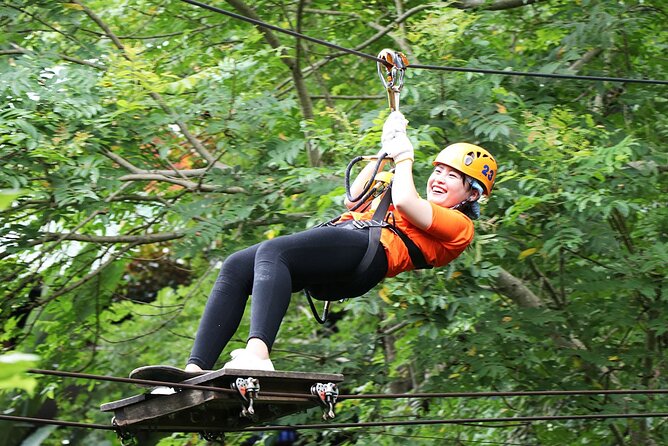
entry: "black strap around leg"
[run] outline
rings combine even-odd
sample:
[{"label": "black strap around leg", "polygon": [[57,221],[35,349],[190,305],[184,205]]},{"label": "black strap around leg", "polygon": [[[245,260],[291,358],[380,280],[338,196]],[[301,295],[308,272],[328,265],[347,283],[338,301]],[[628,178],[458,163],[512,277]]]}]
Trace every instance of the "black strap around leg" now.
[{"label": "black strap around leg", "polygon": [[378,250],[382,248],[380,241],[382,230],[382,222],[385,220],[392,199],[391,192],[391,184],[385,191],[377,208],[372,217],[372,221],[381,223],[377,225],[369,226],[369,240],[366,252],[355,270],[354,275],[364,274],[370,266]]},{"label": "black strap around leg", "polygon": [[364,274],[371,264],[378,250],[383,248],[380,242],[382,227],[387,227],[398,235],[406,247],[412,263],[415,269],[430,269],[434,267],[426,261],[423,253],[419,247],[412,241],[408,235],[395,226],[385,222],[386,216],[392,201],[391,194],[391,184],[385,192],[378,207],[374,213],[370,222],[364,226],[369,226],[369,243],[366,252],[356,270],[354,275]]},{"label": "black strap around leg", "polygon": [[[372,221],[352,221],[351,226],[357,229],[367,229],[369,232],[369,239],[367,248],[362,259],[353,273],[352,277],[358,277],[365,274],[367,270],[371,265],[379,249],[383,249],[382,245],[380,241],[383,227],[387,227],[399,236],[407,248],[412,263],[415,269],[429,269],[433,267],[428,263],[419,247],[402,231],[385,221],[385,219],[391,203],[391,184],[386,190],[379,204],[372,217]],[[307,298],[312,312],[315,318],[319,323],[323,324],[327,319],[329,307],[329,302],[326,302],[322,318],[319,316],[314,304],[309,290],[305,288],[304,293]],[[333,225],[336,219],[322,225]]]}]

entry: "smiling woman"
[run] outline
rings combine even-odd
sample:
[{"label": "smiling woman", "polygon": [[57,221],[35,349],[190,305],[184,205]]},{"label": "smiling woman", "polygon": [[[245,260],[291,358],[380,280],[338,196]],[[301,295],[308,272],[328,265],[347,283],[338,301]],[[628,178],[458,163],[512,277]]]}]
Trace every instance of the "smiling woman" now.
[{"label": "smiling woman", "polygon": [[444,207],[452,207],[459,204],[477,200],[481,196],[477,189],[472,188],[471,183],[464,174],[453,168],[447,165],[437,164],[427,183],[427,200]]},{"label": "smiling woman", "polygon": [[[469,191],[474,190],[470,195],[462,194],[460,202],[454,202],[449,199],[441,205],[445,207],[453,207],[459,209],[473,219],[477,219],[479,215],[479,206],[477,202],[481,195],[489,196],[493,187],[496,175],[497,165],[491,154],[481,147],[467,143],[455,143],[442,150],[434,161],[435,170],[428,182],[428,200],[430,192],[436,192],[435,187],[439,187],[438,178],[442,173],[448,177],[456,176]],[[447,192],[450,188],[444,190],[440,187],[441,192]]]},{"label": "smiling woman", "polygon": [[[223,367],[237,369],[274,370],[269,354],[290,301],[292,292],[306,289],[318,299],[327,300],[361,296],[385,278],[413,269],[443,266],[459,256],[471,242],[474,234],[473,220],[480,214],[476,203],[482,194],[490,195],[497,168],[495,159],[483,148],[469,144],[460,143],[448,146],[434,159],[435,168],[427,183],[427,199],[421,198],[416,191],[412,170],[414,155],[413,147],[406,134],[407,121],[399,111],[393,111],[383,125],[382,148],[378,155],[381,161],[368,164],[359,174],[351,187],[352,196],[361,197],[366,184],[373,181],[377,166],[387,164],[386,157],[393,160],[395,165],[392,187],[384,192],[383,204],[368,203],[364,212],[354,212],[360,203],[345,201],[349,210],[334,221],[309,230],[268,240],[235,253],[226,259],[207,302],[186,369],[192,373],[211,368],[239,326],[248,297],[252,294],[250,331],[246,348],[232,352],[232,360]],[[389,196],[394,204],[389,206]]]}]

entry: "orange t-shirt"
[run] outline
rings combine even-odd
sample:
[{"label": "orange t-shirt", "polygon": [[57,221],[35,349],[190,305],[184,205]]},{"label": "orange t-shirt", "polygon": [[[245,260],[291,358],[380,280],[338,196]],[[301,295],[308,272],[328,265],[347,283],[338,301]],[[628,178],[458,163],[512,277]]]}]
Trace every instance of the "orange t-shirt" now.
[{"label": "orange t-shirt", "polygon": [[[391,205],[390,210],[394,219],[390,217],[388,221],[405,233],[420,249],[428,263],[434,267],[438,267],[447,264],[460,255],[471,242],[474,235],[474,224],[469,218],[459,211],[446,208],[431,203],[433,215],[431,224],[427,230],[423,230],[415,226],[406,219]],[[388,269],[386,277],[392,277],[402,272],[414,269],[407,248],[399,236],[387,228],[383,228],[381,235],[381,241],[386,253],[388,264]],[[342,215],[339,221],[356,220],[371,220],[374,211],[360,212],[347,212]]]}]

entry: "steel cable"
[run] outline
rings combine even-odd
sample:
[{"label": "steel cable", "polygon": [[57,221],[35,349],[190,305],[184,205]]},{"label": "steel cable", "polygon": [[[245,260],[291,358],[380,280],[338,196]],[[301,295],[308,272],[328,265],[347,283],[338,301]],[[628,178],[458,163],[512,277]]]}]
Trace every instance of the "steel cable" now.
[{"label": "steel cable", "polygon": [[53,425],[67,427],[106,430],[116,430],[116,426],[99,424],[89,423],[74,422],[62,420],[29,417],[17,416],[13,416],[0,414],[0,420],[26,423],[42,425],[43,424]]},{"label": "steel cable", "polygon": [[[565,74],[551,73],[529,72],[506,70],[484,69],[465,67],[458,67],[415,64],[406,66],[407,68],[445,71],[456,72],[466,72],[482,74],[496,74],[500,75],[534,77],[592,81],[600,81],[664,85],[668,85],[668,80],[646,79],[599,76],[588,76]],[[194,0],[180,0],[186,3],[240,20],[265,28],[282,33],[287,34],[300,39],[306,40],[347,53],[379,62],[388,67],[388,61],[377,57],[357,50],[346,48],[336,44],[320,39],[315,38],[298,32],[272,25],[266,22],[235,13]]]},{"label": "steel cable", "polygon": [[[469,392],[404,393],[370,394],[340,394],[337,398],[338,400],[355,399],[394,399],[413,398],[417,399],[426,398],[476,398],[526,396],[572,396],[595,395],[655,395],[668,394],[668,389],[607,389],[595,390],[585,389],[583,390],[551,390],[517,391]],[[216,386],[209,386],[196,384],[178,383],[162,381],[128,378],[63,371],[38,369],[29,369],[27,373],[46,375],[84,379],[168,387],[198,390],[204,390],[227,393],[237,393],[234,390]],[[312,398],[317,399],[315,395],[307,394],[276,392],[266,392],[261,393],[268,396]]]},{"label": "steel cable", "polygon": [[631,413],[627,414],[599,414],[577,415],[532,416],[514,417],[478,418],[438,419],[377,422],[337,423],[326,424],[324,423],[314,424],[284,425],[253,426],[243,429],[243,431],[281,430],[288,429],[302,430],[311,429],[333,429],[340,428],[373,427],[405,426],[418,425],[436,425],[459,424],[492,423],[526,423],[536,421],[558,421],[579,420],[633,418],[664,418],[668,417],[668,413]]},{"label": "steel cable", "polygon": [[[501,423],[509,423],[522,424],[539,421],[560,421],[653,418],[668,418],[668,413],[648,413],[608,414],[532,416],[483,418],[469,418],[410,420],[371,422],[325,423],[285,425],[265,425],[234,429],[224,428],[179,428],[177,432],[243,432],[289,430],[334,429],[369,427],[391,427],[398,426],[472,424]],[[166,427],[152,426],[148,424],[135,426],[129,425],[120,427],[111,425],[75,422],[61,420],[16,416],[0,415],[0,420],[38,424],[47,424],[79,428],[125,431],[129,432],[143,430],[162,432],[173,432],[176,430]]]},{"label": "steel cable", "polygon": [[[481,418],[467,418],[387,421],[376,422],[336,423],[255,426],[238,429],[214,428],[196,428],[178,429],[179,432],[200,432],[204,430],[212,432],[227,432],[266,431],[292,429],[296,430],[317,429],[328,429],[366,427],[380,427],[426,425],[506,423],[527,423],[539,421],[596,420],[634,418],[668,418],[668,413],[657,412],[647,413],[564,415]],[[530,396],[600,395],[621,394],[667,394],[668,389],[650,389],[646,390],[632,389],[620,390],[583,390],[492,392],[458,392],[440,393],[339,395],[338,400],[354,399],[432,398]],[[28,373],[84,379],[169,387],[230,393],[237,393],[233,390],[220,387],[139,379],[40,369],[29,369]],[[144,430],[172,432],[173,429],[146,425],[121,427],[89,423],[84,423],[61,420],[5,415],[0,415],[0,420],[38,424],[49,424],[70,427],[123,431]],[[318,398],[309,394],[303,394],[272,392],[261,392],[265,395],[293,397]]]}]

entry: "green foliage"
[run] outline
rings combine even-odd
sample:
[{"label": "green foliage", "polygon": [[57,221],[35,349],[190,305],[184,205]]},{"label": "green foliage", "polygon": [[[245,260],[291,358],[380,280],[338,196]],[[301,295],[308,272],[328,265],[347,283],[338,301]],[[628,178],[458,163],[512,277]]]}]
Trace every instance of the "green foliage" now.
[{"label": "green foliage", "polygon": [[[237,249],[329,219],[342,211],[344,167],[354,155],[377,153],[381,126],[388,113],[385,99],[366,100],[367,95],[384,95],[372,61],[348,55],[325,60],[334,51],[302,40],[301,77],[294,77],[295,38],[277,34],[277,49],[252,25],[176,1],[74,2],[18,1],[0,5],[0,190],[0,336],[5,350],[39,354],[38,362],[2,366],[2,386],[33,390],[22,371],[33,366],[123,376],[139,365],[161,363],[182,366],[220,261]],[[408,69],[401,102],[416,150],[416,183],[421,191],[436,152],[448,142],[467,141],[487,147],[500,161],[499,179],[476,227],[476,239],[461,257],[443,269],[405,274],[381,284],[364,297],[335,305],[333,323],[317,326],[303,297],[295,294],[272,355],[280,369],[345,373],[343,391],[368,393],[611,388],[665,388],[666,286],[668,212],[665,205],[668,123],[664,86],[559,80]],[[541,2],[505,10],[455,8],[448,3],[403,2],[403,12],[413,12],[397,27],[398,4],[311,1],[300,22],[303,32],[350,48],[371,41],[361,50],[373,54],[386,47],[403,50],[413,63],[537,72],[667,79],[665,8],[640,1]],[[301,432],[302,444],[419,444],[481,442],[587,445],[666,443],[665,425],[641,419],[633,421],[536,423],[495,429],[458,425]],[[586,396],[579,398],[452,399],[367,401],[355,400],[341,404],[337,420],[351,422],[391,419],[520,416],[578,413],[662,411],[660,399]],[[40,377],[33,394],[3,395],[3,410],[32,417],[46,404],[56,405],[61,419],[108,423],[98,404],[130,396],[137,389],[114,383]],[[37,432],[30,440],[44,444],[118,444],[112,432],[60,429]],[[296,6],[261,0],[251,5],[264,21],[288,28],[297,24]],[[3,423],[0,438],[28,439],[29,428]],[[205,443],[193,435],[177,433],[159,440],[161,445]],[[248,318],[219,360],[243,343]],[[316,422],[319,413],[314,411],[284,420],[293,423]],[[501,281],[508,274],[524,285],[529,296]],[[242,433],[227,440],[240,443],[250,436]],[[310,101],[296,94],[299,80]],[[379,28],[391,29],[374,40]]]},{"label": "green foliage", "polygon": [[19,189],[11,190],[13,189],[4,189],[0,191],[0,210],[4,210],[17,198],[21,196],[24,192]]},{"label": "green foliage", "polygon": [[34,378],[26,377],[25,372],[36,364],[39,358],[35,355],[19,353],[20,352],[12,352],[0,355],[0,364],[2,364],[2,368],[0,371],[0,394],[9,390],[21,389],[26,391],[29,395],[33,394],[38,383]]}]

